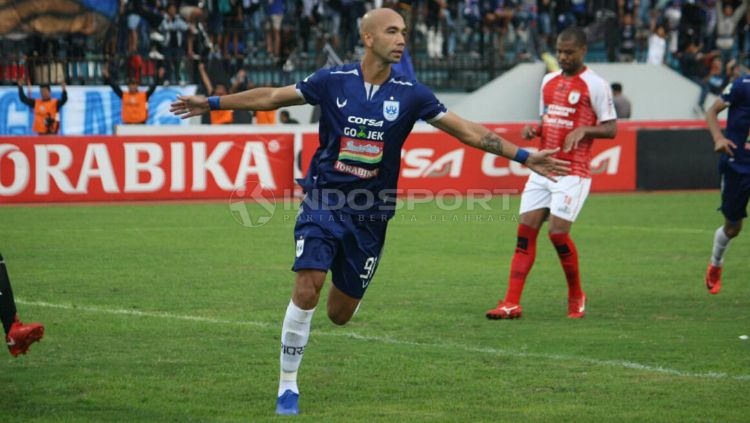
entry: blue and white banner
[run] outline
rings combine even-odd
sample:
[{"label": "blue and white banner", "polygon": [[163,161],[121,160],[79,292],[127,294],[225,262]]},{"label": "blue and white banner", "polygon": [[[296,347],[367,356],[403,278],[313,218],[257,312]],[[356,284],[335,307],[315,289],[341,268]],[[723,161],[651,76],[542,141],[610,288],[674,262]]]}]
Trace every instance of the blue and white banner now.
[{"label": "blue and white banner", "polygon": [[[67,86],[68,99],[60,113],[60,135],[106,135],[113,134],[114,126],[121,124],[121,107],[122,101],[109,86]],[[17,86],[7,87],[0,87],[0,135],[32,135],[33,110],[19,100]],[[149,111],[147,125],[186,125],[189,121],[180,119],[169,112],[169,105],[180,95],[195,95],[196,85],[182,86],[158,87],[149,99]],[[62,94],[60,86],[52,86],[52,97],[60,98]],[[36,85],[32,91],[32,98],[40,98],[39,89]],[[24,93],[28,96],[27,86],[24,86]],[[128,87],[122,87],[124,92]]]}]

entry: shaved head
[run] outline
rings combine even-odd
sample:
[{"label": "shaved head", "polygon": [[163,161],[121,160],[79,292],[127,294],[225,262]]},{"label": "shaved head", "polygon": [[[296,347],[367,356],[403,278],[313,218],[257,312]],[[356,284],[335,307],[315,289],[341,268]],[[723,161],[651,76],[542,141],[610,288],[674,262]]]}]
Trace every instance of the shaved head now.
[{"label": "shaved head", "polygon": [[361,20],[360,31],[362,34],[367,33],[373,33],[376,29],[387,25],[395,19],[401,24],[405,25],[402,16],[392,9],[388,8],[378,8],[366,13]]},{"label": "shaved head", "polygon": [[[389,65],[400,61],[406,47],[407,28],[401,15],[392,9],[386,8],[378,8],[367,13],[361,18],[360,27],[360,35],[365,51],[363,58],[363,66],[372,69],[380,69],[383,73],[382,77],[387,77],[390,71]],[[372,80],[380,80],[376,78]]]}]

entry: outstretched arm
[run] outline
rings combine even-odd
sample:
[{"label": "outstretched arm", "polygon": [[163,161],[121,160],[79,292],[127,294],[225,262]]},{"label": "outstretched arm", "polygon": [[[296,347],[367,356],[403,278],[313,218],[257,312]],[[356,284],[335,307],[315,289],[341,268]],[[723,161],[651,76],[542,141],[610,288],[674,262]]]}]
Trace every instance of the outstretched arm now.
[{"label": "outstretched arm", "polygon": [[431,124],[458,139],[465,144],[503,157],[523,163],[532,170],[553,180],[552,176],[566,174],[570,171],[569,162],[550,157],[560,150],[545,150],[535,153],[529,153],[510,142],[500,137],[492,131],[485,127],[476,123],[468,121],[451,112],[447,112],[446,115]]},{"label": "outstretched arm", "polygon": [[714,142],[714,151],[724,153],[730,156],[734,156],[732,149],[736,149],[738,147],[734,143],[725,137],[722,133],[718,119],[718,114],[729,106],[726,102],[719,98],[713,104],[706,113],[706,119],[708,127]]},{"label": "outstretched arm", "polygon": [[[265,87],[257,88],[219,97],[212,97],[213,109],[232,110],[273,110],[283,107],[305,104],[305,100],[298,95],[295,85],[290,85],[285,87],[275,88]],[[171,104],[170,111],[184,119],[202,114],[212,109],[209,105],[209,98],[202,96],[178,96],[178,100]]]}]

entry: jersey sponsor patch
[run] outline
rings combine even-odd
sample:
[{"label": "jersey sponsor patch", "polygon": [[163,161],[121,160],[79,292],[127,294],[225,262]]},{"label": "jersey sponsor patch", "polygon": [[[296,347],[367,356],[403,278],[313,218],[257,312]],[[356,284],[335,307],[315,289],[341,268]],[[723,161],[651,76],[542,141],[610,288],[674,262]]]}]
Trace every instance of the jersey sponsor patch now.
[{"label": "jersey sponsor patch", "polygon": [[351,174],[358,177],[362,179],[369,179],[373,178],[378,175],[380,169],[366,169],[356,166],[347,164],[337,160],[334,166],[334,169],[339,172]]},{"label": "jersey sponsor patch", "polygon": [[340,143],[339,160],[345,160],[356,161],[371,164],[379,163],[382,159],[383,155],[383,142],[373,141],[367,141],[348,138],[342,138]]}]

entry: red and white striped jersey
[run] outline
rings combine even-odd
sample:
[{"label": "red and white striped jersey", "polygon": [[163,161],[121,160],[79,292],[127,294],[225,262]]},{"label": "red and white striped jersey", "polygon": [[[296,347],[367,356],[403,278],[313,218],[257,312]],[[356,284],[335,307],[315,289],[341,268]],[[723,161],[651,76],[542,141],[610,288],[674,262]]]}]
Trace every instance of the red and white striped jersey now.
[{"label": "red and white striped jersey", "polygon": [[[616,119],[612,93],[610,86],[605,80],[585,66],[576,76],[566,77],[559,71],[548,74],[543,78],[540,100],[540,113],[542,121],[541,148],[546,149],[562,148],[566,136],[577,127],[592,126],[602,122]],[[570,174],[583,177],[590,177],[591,146],[594,139],[584,139],[578,144],[577,148],[568,153],[559,152],[555,157],[570,161],[572,170]]]}]

